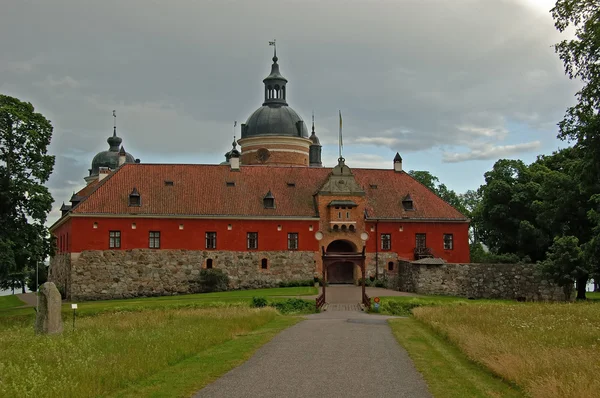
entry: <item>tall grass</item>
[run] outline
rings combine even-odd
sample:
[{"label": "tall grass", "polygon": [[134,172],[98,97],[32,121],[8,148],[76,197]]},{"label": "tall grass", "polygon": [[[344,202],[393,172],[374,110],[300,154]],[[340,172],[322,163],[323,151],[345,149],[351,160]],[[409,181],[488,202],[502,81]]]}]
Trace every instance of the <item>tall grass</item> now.
[{"label": "tall grass", "polygon": [[425,323],[457,345],[471,359],[482,364],[503,378],[516,384],[532,397],[591,397],[600,395],[600,304],[553,304],[533,303],[529,304],[479,304],[416,308],[412,311],[416,318]]},{"label": "tall grass", "polygon": [[0,330],[0,397],[28,397],[33,396],[56,397],[80,397],[103,396],[126,387],[158,371],[241,334],[245,334],[266,324],[277,316],[275,309],[226,308],[214,309],[175,309],[103,314],[79,319],[73,333],[69,323],[65,323],[65,333],[57,336],[35,336],[31,327],[18,325]]}]

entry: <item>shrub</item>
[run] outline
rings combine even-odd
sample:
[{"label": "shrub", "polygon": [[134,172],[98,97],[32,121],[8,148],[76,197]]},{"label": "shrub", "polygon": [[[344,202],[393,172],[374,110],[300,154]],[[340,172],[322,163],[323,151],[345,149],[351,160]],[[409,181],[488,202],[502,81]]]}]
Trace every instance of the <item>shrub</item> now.
[{"label": "shrub", "polygon": [[315,281],[311,280],[294,280],[290,281],[283,281],[279,282],[278,286],[283,288],[286,287],[293,287],[314,286]]},{"label": "shrub", "polygon": [[311,313],[315,312],[316,308],[314,302],[295,298],[291,298],[281,301],[271,302],[269,305],[277,309],[280,313],[284,314],[297,313]]},{"label": "shrub", "polygon": [[226,291],[229,285],[229,277],[223,270],[219,269],[201,269],[199,277],[199,292],[203,293],[207,292],[211,292]]},{"label": "shrub", "polygon": [[268,303],[267,304],[267,299],[263,297],[254,297],[252,298],[251,307],[258,308],[266,307]]}]

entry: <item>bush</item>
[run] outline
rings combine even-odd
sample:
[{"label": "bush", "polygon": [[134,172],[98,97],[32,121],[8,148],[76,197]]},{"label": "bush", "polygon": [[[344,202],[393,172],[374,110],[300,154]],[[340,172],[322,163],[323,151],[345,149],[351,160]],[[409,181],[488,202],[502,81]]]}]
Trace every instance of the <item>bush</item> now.
[{"label": "bush", "polygon": [[310,287],[314,286],[315,281],[311,280],[294,280],[290,281],[283,281],[279,282],[278,286],[283,288],[286,287],[297,287],[310,286]]},{"label": "bush", "polygon": [[267,299],[263,297],[254,297],[252,298],[251,307],[258,308],[266,307],[268,303],[267,304]]},{"label": "bush", "polygon": [[199,287],[199,292],[203,293],[210,292],[227,291],[229,284],[229,277],[223,270],[219,269],[202,269],[200,271],[198,287]]},{"label": "bush", "polygon": [[312,313],[316,311],[316,307],[314,302],[309,301],[295,298],[290,298],[283,301],[271,302],[269,305],[277,309],[280,313],[284,314],[299,313]]}]

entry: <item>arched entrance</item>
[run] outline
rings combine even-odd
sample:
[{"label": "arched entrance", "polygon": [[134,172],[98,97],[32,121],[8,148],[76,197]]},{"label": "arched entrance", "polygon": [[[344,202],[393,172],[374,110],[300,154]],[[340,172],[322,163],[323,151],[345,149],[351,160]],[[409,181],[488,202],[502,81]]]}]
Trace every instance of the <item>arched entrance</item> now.
[{"label": "arched entrance", "polygon": [[[351,261],[345,261],[340,261],[330,262],[327,266],[327,272],[328,282],[331,284],[347,284],[354,283],[354,272],[355,264]],[[356,247],[352,242],[345,240],[335,240],[328,245],[326,251],[326,255],[334,255],[332,256],[348,253],[356,253]]]},{"label": "arched entrance", "polygon": [[332,242],[326,248],[322,246],[323,274],[323,280],[327,282],[323,286],[321,295],[316,300],[317,308],[321,308],[326,302],[326,290],[327,283],[354,283],[354,271],[358,266],[360,270],[359,275],[362,279],[361,289],[362,293],[362,302],[366,307],[370,307],[370,298],[366,295],[364,282],[365,276],[365,247],[363,246],[362,251],[358,252],[355,244],[347,240],[340,239]]}]

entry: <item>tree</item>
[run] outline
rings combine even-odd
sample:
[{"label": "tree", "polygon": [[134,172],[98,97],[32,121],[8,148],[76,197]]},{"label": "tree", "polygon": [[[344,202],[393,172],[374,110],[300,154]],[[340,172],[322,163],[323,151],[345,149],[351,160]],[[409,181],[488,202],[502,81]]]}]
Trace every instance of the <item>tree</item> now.
[{"label": "tree", "polygon": [[573,285],[575,282],[577,286],[577,300],[585,300],[586,286],[589,276],[589,272],[584,263],[583,258],[583,252],[579,244],[579,240],[573,236],[563,236],[561,237],[555,237],[552,246],[549,248],[546,260],[540,263],[542,271],[552,279],[555,283],[564,288],[565,298],[570,299]]},{"label": "tree", "polygon": [[442,199],[454,207],[462,213],[468,216],[468,212],[461,197],[454,191],[449,189],[445,184],[439,182],[438,177],[434,176],[428,171],[419,171],[411,170],[407,173],[416,180],[427,187]]},{"label": "tree", "polygon": [[47,151],[51,138],[53,129],[49,121],[42,115],[34,111],[33,105],[5,95],[0,95],[0,226],[0,251],[0,284],[4,286],[8,285],[21,287],[24,291],[28,271],[37,263],[41,263],[50,253],[52,247],[48,233],[44,224],[53,201],[49,191],[44,185],[48,180],[54,167],[54,156],[48,155]]}]

